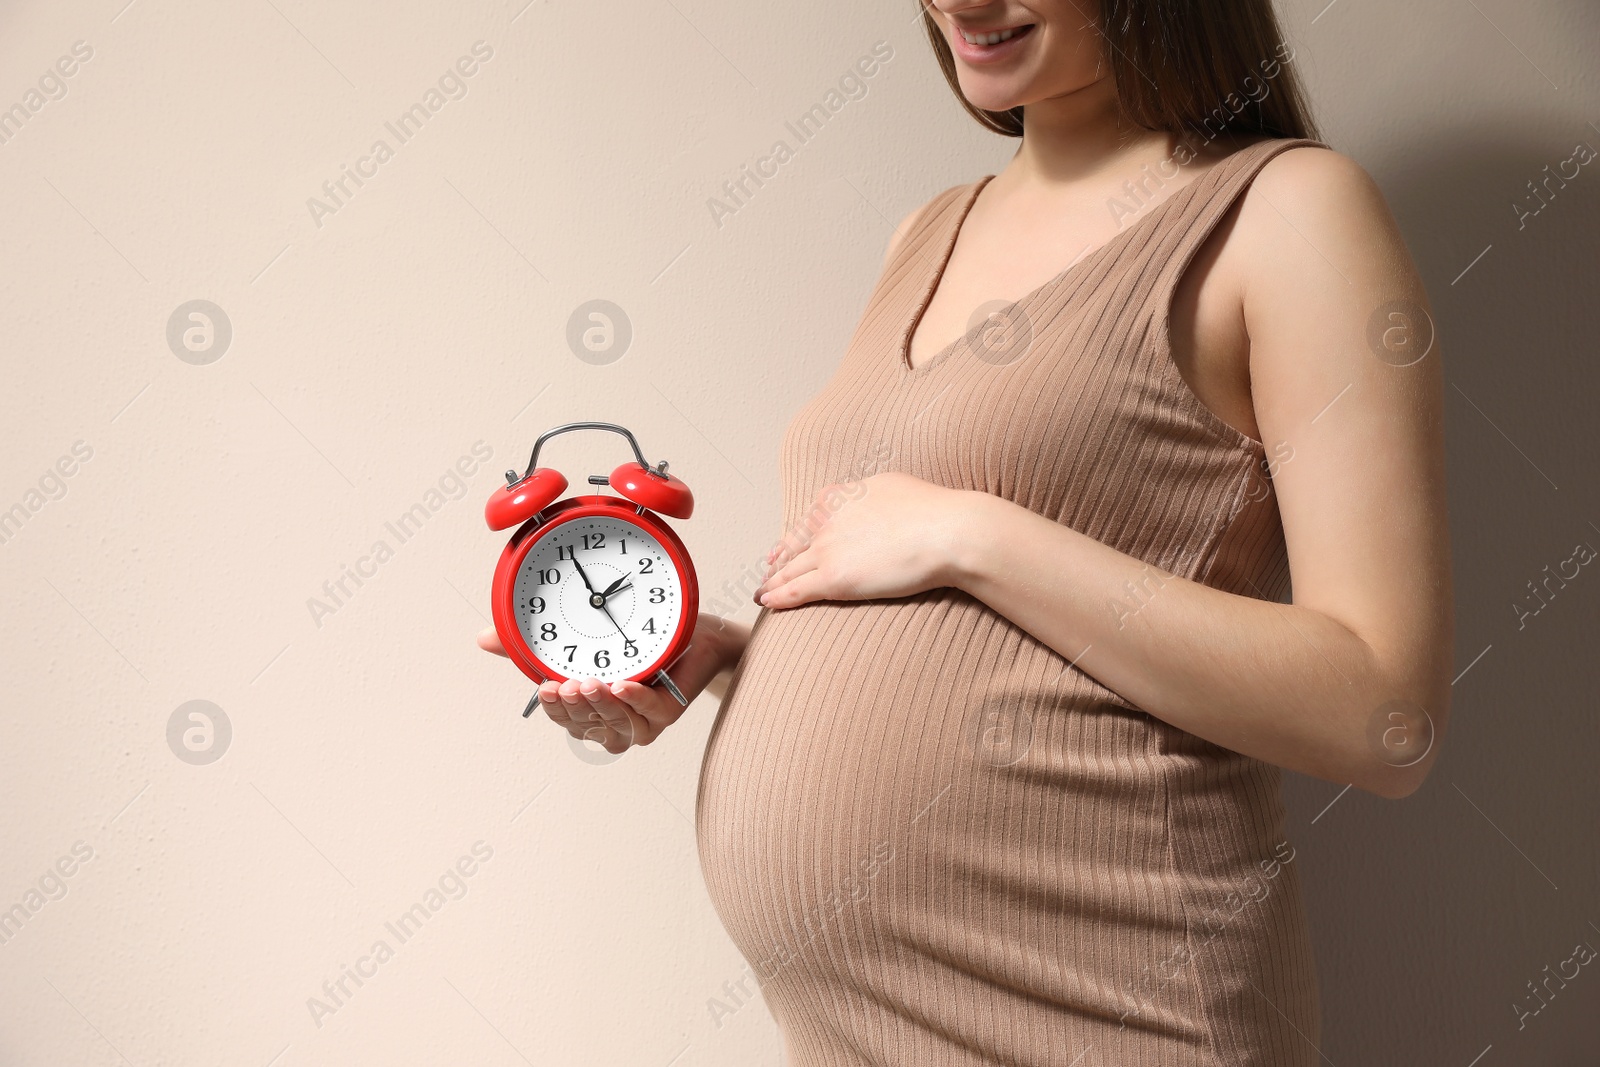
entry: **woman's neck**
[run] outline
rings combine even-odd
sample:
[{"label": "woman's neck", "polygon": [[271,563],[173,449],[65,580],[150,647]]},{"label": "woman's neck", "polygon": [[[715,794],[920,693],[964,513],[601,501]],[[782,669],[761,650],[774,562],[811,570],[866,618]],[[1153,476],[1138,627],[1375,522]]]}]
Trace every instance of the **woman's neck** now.
[{"label": "woman's neck", "polygon": [[1172,150],[1173,138],[1164,132],[1141,129],[1127,120],[1118,105],[1114,80],[1108,75],[1082,88],[1025,106],[1024,132],[1018,152],[1005,169],[1017,184],[1027,186],[1056,186],[1090,180],[1110,169],[1122,169],[1130,159],[1136,162],[1146,156],[1158,158]]}]

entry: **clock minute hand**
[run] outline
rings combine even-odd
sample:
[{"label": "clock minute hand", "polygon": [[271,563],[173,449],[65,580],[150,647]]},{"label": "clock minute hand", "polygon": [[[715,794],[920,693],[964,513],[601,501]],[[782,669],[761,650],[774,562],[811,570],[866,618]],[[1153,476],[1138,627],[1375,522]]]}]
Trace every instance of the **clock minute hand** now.
[{"label": "clock minute hand", "polygon": [[572,561],[587,589],[592,593],[594,592],[593,586],[589,581],[580,563],[576,557],[575,546],[572,557]]}]

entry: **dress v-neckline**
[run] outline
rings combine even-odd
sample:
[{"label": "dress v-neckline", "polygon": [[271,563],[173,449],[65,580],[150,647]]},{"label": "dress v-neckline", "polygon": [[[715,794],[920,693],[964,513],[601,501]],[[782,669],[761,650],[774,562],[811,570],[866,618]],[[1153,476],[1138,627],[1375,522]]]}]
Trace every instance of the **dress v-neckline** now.
[{"label": "dress v-neckline", "polygon": [[898,371],[902,377],[915,377],[944,362],[951,353],[987,325],[987,319],[996,315],[1008,315],[1018,308],[1057,286],[1077,269],[1095,261],[1161,216],[1167,207],[1198,183],[1211,178],[1213,173],[1246,149],[1233,152],[1170,194],[1138,220],[1089,252],[1081,255],[1056,275],[969,328],[922,363],[914,366],[910,363],[909,350],[911,342],[940,284],[967,217],[981,192],[996,175],[989,174],[976,181],[958,211],[931,278],[925,287],[921,300],[900,338],[897,355]]}]

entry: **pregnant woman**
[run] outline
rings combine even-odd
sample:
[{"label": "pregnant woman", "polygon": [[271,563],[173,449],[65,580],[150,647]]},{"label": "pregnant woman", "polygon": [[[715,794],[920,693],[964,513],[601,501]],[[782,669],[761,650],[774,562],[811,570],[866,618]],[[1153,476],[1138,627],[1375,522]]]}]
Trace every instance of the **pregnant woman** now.
[{"label": "pregnant woman", "polygon": [[[795,415],[782,442],[785,534],[771,555],[753,628],[709,617],[676,676],[686,693],[726,684],[699,778],[698,841],[708,890],[799,1067],[918,1065],[1304,1066],[1321,1062],[1317,982],[1280,789],[1282,767],[1394,799],[1415,791],[1437,754],[1448,708],[1453,625],[1444,489],[1441,369],[1423,288],[1378,189],[1360,167],[1316,141],[1269,0],[933,0],[924,15],[938,60],[969,113],[1020,145],[1001,172],[938,193],[899,226],[852,340],[830,383]],[[540,687],[550,717],[613,751],[653,740],[677,715],[677,702],[646,685],[577,680]]]}]

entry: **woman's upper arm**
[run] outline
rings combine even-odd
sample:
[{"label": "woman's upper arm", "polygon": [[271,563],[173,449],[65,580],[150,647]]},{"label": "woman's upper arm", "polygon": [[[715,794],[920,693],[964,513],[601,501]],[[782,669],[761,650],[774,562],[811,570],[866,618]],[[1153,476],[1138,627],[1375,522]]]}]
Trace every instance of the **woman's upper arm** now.
[{"label": "woman's upper arm", "polygon": [[1288,548],[1295,604],[1323,612],[1360,637],[1372,650],[1375,664],[1396,691],[1392,697],[1421,703],[1443,727],[1454,642],[1443,440],[1443,371],[1427,294],[1380,191],[1360,165],[1328,149],[1300,148],[1277,155],[1261,171],[1240,204],[1241,292],[1250,348],[1251,400],[1270,459],[1278,442],[1289,444],[1273,473]]}]

